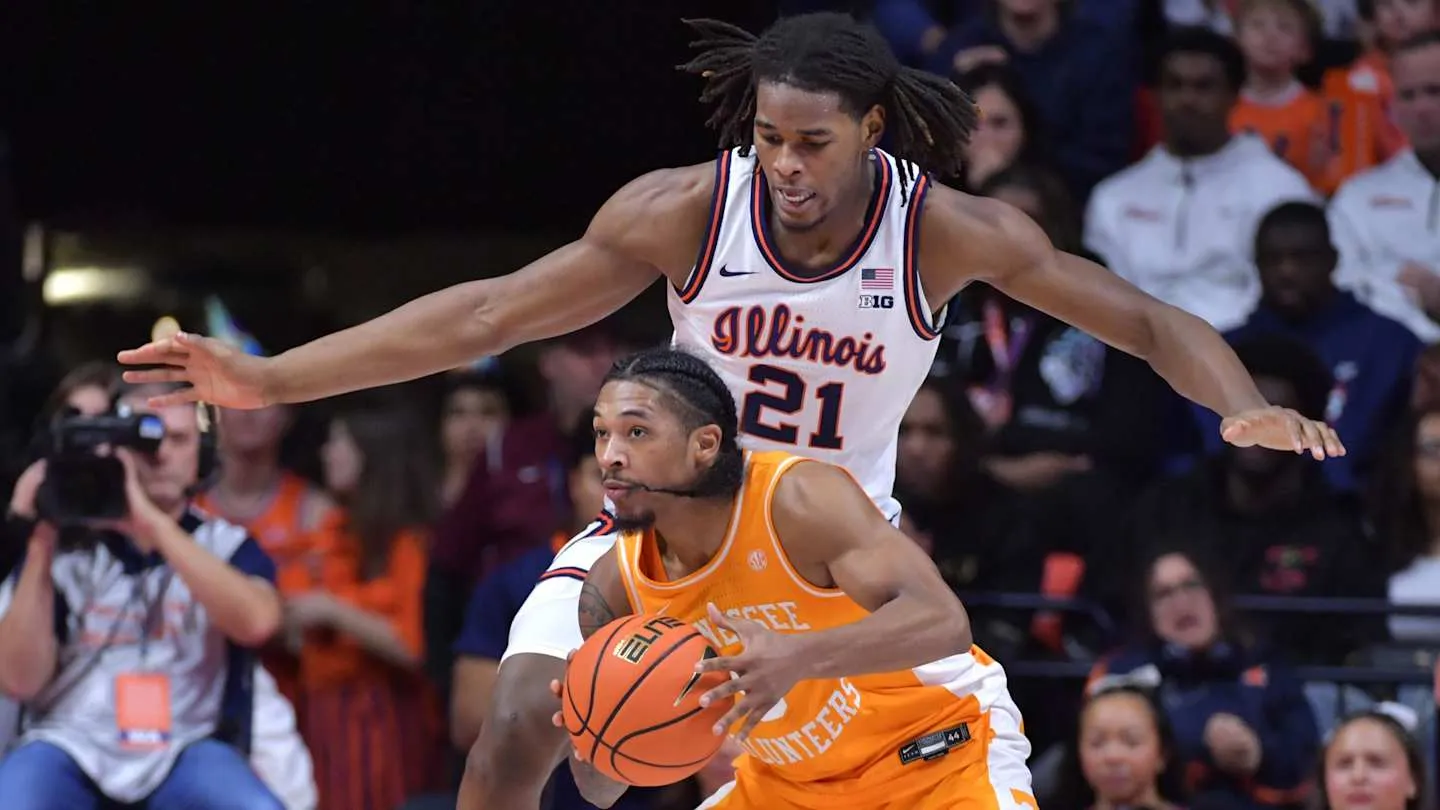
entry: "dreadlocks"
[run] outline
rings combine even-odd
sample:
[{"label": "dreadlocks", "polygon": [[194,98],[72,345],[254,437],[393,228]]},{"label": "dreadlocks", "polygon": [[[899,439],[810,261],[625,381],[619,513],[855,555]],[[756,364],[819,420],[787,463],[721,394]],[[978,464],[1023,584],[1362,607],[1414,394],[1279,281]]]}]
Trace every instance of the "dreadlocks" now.
[{"label": "dreadlocks", "polygon": [[701,37],[690,45],[701,53],[679,69],[707,79],[700,100],[715,107],[706,124],[719,131],[721,148],[752,147],[757,84],[762,81],[780,82],[808,92],[836,92],[847,111],[858,118],[876,104],[886,109],[894,129],[895,156],[915,163],[924,170],[947,176],[960,175],[963,148],[978,120],[978,109],[966,94],[945,78],[902,66],[878,32],[845,14],[828,12],[793,16],[779,20],[758,37],[732,24],[710,19],[684,20]]}]

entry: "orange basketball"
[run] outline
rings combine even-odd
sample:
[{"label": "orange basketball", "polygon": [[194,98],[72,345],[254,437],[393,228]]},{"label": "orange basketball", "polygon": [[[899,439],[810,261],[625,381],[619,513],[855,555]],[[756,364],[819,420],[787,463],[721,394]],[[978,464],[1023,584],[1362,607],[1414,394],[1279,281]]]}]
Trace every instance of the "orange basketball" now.
[{"label": "orange basketball", "polygon": [[722,700],[707,708],[700,707],[698,698],[730,677],[724,672],[698,674],[693,670],[698,661],[717,655],[693,625],[666,616],[641,615],[619,618],[594,633],[569,661],[562,697],[564,724],[578,753],[605,776],[632,786],[652,787],[673,784],[699,771],[721,746],[725,735],[714,735],[712,728],[732,706],[733,700]]}]

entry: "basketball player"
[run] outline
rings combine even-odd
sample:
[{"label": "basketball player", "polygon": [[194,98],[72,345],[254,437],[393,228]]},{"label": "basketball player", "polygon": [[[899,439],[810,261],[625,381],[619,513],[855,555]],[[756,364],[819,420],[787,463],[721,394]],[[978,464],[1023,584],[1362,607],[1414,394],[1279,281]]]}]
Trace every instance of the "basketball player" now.
[{"label": "basketball player", "polygon": [[[721,656],[699,663],[698,671],[723,671],[738,676],[708,692],[700,704],[735,695],[736,703],[715,730],[733,729],[747,752],[737,762],[736,779],[701,806],[726,810],[1013,808],[1034,806],[1026,760],[1031,750],[1000,666],[972,643],[967,613],[922,550],[905,539],[863,496],[863,490],[844,469],[784,452],[743,452],[738,445],[735,407],[725,383],[703,360],[680,350],[656,349],[622,360],[609,375],[594,410],[595,451],[621,536],[593,566],[581,592],[579,622],[587,637],[621,614],[659,613],[694,624]],[[573,765],[588,799],[605,806],[619,786],[582,764]]]},{"label": "basketball player", "polygon": [[[1344,453],[1339,440],[1324,424],[1267,404],[1226,342],[1203,321],[1149,297],[1097,265],[1054,250],[1039,227],[1012,206],[937,186],[924,171],[958,175],[962,149],[978,114],[970,100],[947,79],[902,67],[877,32],[841,14],[823,13],[783,18],[758,38],[725,22],[693,21],[701,53],[684,68],[707,79],[704,95],[727,150],[708,164],[651,172],[628,184],[603,205],[582,237],[510,275],[465,283],[418,299],[372,321],[269,358],[251,357],[211,339],[185,334],[119,354],[121,362],[165,367],[126,373],[131,381],[188,381],[190,388],[162,402],[201,400],[238,408],[306,401],[437,373],[482,356],[577,329],[613,313],[660,277],[665,278],[676,342],[704,350],[739,402],[740,428],[754,448],[785,449],[846,466],[893,521],[900,507],[891,497],[898,426],[906,406],[931,366],[945,304],[969,281],[979,280],[1144,359],[1183,394],[1220,414],[1226,441],[1324,456]],[[517,618],[495,693],[496,706],[472,753],[461,808],[535,808],[547,775],[563,757],[564,739],[548,722],[555,701],[543,686],[563,669],[563,656],[580,644],[573,611],[584,572],[614,538],[604,535],[569,544],[554,563],[576,577],[554,577],[536,591]],[[895,155],[876,148],[888,126]]]}]

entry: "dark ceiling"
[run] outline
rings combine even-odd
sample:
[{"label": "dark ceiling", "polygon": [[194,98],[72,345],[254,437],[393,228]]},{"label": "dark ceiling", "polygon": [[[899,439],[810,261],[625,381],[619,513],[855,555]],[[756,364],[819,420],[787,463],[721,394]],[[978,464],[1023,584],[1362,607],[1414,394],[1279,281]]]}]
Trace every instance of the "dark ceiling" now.
[{"label": "dark ceiling", "polygon": [[9,2],[0,43],[0,125],[9,133],[19,205],[24,217],[66,224],[216,224],[372,232],[428,228],[574,226],[619,185],[646,169],[709,159],[715,144],[696,99],[700,81],[672,70],[688,56],[682,16],[718,16],[755,28],[770,20],[772,2],[683,0],[477,1],[413,0],[253,4],[225,3],[78,3]]}]

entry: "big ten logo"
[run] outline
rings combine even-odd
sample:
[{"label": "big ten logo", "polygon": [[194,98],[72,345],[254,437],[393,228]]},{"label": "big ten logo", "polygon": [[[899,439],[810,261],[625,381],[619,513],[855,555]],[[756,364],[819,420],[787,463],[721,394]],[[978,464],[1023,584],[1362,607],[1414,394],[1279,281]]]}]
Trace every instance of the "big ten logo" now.
[{"label": "big ten logo", "polygon": [[668,630],[684,627],[684,622],[671,617],[657,616],[645,622],[641,629],[618,643],[613,652],[615,656],[637,665],[656,640]]},{"label": "big ten logo", "polygon": [[894,305],[894,296],[890,295],[881,295],[863,294],[859,296],[858,308],[863,309],[893,309]]}]

